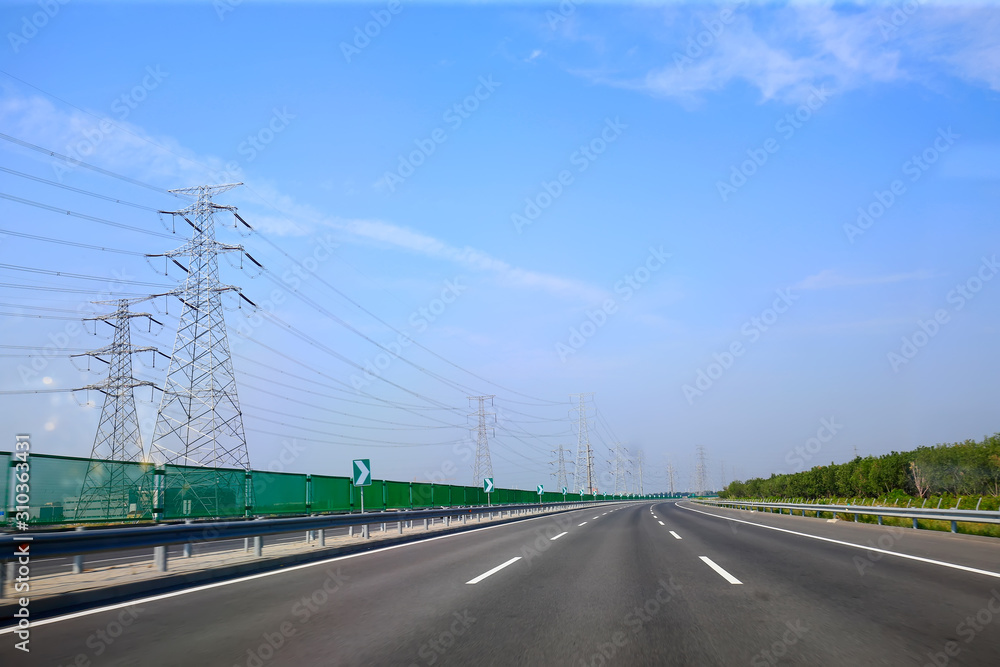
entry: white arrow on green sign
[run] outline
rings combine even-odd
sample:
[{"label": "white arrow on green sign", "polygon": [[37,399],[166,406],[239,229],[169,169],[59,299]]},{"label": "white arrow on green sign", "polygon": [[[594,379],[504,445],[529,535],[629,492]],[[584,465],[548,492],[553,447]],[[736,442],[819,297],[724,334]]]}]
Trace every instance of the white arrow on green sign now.
[{"label": "white arrow on green sign", "polygon": [[537,493],[538,495],[542,495],[543,494],[544,486],[545,485],[539,484],[537,487]]},{"label": "white arrow on green sign", "polygon": [[494,492],[494,481],[492,477],[490,478],[484,478],[484,482],[483,484],[484,488],[484,492],[488,494]]},{"label": "white arrow on green sign", "polygon": [[370,460],[368,459],[353,460],[353,486],[367,486],[372,484]]},{"label": "white arrow on green sign", "polygon": [[566,486],[564,486],[560,488],[562,493],[564,496],[567,492],[567,488]]}]

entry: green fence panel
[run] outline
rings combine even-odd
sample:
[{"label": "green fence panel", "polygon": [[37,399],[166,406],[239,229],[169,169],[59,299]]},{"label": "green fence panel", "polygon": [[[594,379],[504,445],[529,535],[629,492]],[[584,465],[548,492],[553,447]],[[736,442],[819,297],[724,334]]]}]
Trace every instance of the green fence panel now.
[{"label": "green fence panel", "polygon": [[306,514],[306,475],[277,472],[256,472],[252,472],[253,499],[253,514]]},{"label": "green fence panel", "polygon": [[436,507],[446,507],[451,505],[451,485],[440,485],[434,485],[433,488],[432,504]]},{"label": "green fence panel", "polygon": [[386,487],[387,507],[397,509],[408,509],[411,507],[410,496],[410,484],[406,482],[402,482],[386,481]]},{"label": "green fence panel", "polygon": [[[247,503],[246,493],[247,487],[246,471],[238,469],[164,465],[162,508],[164,518],[169,519],[193,517],[232,517],[245,515]],[[143,484],[147,487],[151,486],[151,480],[157,476],[151,474]]]},{"label": "green fence panel", "polygon": [[315,512],[347,512],[351,510],[351,479],[346,477],[337,477],[314,475],[311,477],[312,487],[311,510]]},{"label": "green fence panel", "polygon": [[413,508],[425,508],[433,506],[433,485],[429,483],[413,482],[411,485],[412,488]]},{"label": "green fence panel", "polygon": [[[136,463],[116,462],[37,454],[31,454],[28,459],[30,474],[29,522],[35,524],[51,524],[69,522],[134,520],[142,517],[144,508],[140,491],[141,484],[150,466]],[[3,500],[7,501],[13,488],[7,487],[11,464],[20,462],[12,455],[8,455],[4,460]]]},{"label": "green fence panel", "polygon": [[365,512],[382,511],[385,509],[383,484],[381,480],[372,480],[372,484],[368,486],[358,487],[352,486],[353,510],[356,512],[361,510],[361,497],[363,492]]}]

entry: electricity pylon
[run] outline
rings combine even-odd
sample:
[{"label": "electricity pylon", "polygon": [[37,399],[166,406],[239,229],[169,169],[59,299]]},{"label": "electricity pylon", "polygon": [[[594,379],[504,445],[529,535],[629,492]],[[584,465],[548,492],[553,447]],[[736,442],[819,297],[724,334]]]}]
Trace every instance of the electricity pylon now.
[{"label": "electricity pylon", "polygon": [[495,417],[495,413],[486,413],[486,401],[489,400],[492,408],[494,395],[468,397],[469,401],[478,400],[478,411],[469,416],[478,416],[478,424],[476,429],[477,439],[476,457],[474,462],[473,485],[482,485],[485,478],[493,478],[493,473],[487,433],[492,428],[487,426],[487,417]]},{"label": "electricity pylon", "polygon": [[638,471],[638,493],[641,497],[644,495],[643,476],[643,455],[641,449],[637,451],[637,455],[636,463]]},{"label": "electricity pylon", "polygon": [[557,454],[557,459],[551,463],[557,466],[557,471],[556,475],[557,479],[557,486],[560,490],[564,487],[569,488],[568,479],[566,468],[566,463],[564,455],[568,451],[560,444],[557,449],[551,451]]},{"label": "electricity pylon", "polygon": [[575,487],[580,489],[581,493],[596,494],[597,490],[594,480],[593,467],[593,455],[589,439],[587,416],[586,397],[593,396],[593,392],[569,395],[578,399],[578,406],[574,409],[578,414],[577,428],[578,432],[578,445],[574,476]]},{"label": "electricity pylon", "polygon": [[626,473],[625,460],[627,456],[627,450],[624,455],[621,443],[615,442],[613,451],[614,459],[612,463],[614,471],[613,475],[614,479],[614,486],[613,495],[620,495],[628,491],[625,477]]},{"label": "electricity pylon", "polygon": [[[235,211],[234,207],[215,205],[211,197],[240,185],[240,183],[179,189],[170,192],[197,196],[196,202],[181,211],[164,212],[180,216],[193,227],[192,238],[178,250],[148,257],[164,257],[172,260],[187,273],[183,286],[174,292],[183,306],[154,430],[149,459],[157,465],[186,466],[167,475],[167,485],[158,496],[157,507],[171,506],[171,514],[217,516],[242,510],[248,513],[253,504],[253,492],[247,476],[250,462],[223,312],[222,295],[226,292],[238,292],[238,288],[219,283],[218,254],[235,251],[243,252],[242,246],[224,244],[216,241],[214,212],[221,209]],[[186,268],[177,261],[178,257],[188,258]]]},{"label": "electricity pylon", "polygon": [[105,395],[102,411],[75,514],[75,519],[120,519],[138,513],[141,502],[137,491],[141,480],[140,468],[133,468],[130,476],[127,466],[113,463],[141,463],[144,451],[134,398],[134,389],[141,387],[155,387],[153,382],[136,379],[133,374],[132,355],[144,352],[159,353],[153,346],[135,347],[130,342],[131,319],[142,317],[161,325],[148,313],[131,312],[131,304],[146,300],[142,299],[95,302],[101,305],[116,305],[116,310],[112,313],[90,317],[85,320],[104,322],[114,329],[113,343],[102,348],[73,356],[88,356],[108,365],[108,375],[103,381],[80,388],[80,390],[95,390]]},{"label": "electricity pylon", "polygon": [[675,470],[672,462],[667,462],[667,475],[669,487],[669,492],[672,497],[675,493]]},{"label": "electricity pylon", "polygon": [[696,451],[696,460],[695,481],[696,491],[697,495],[704,495],[706,491],[707,479],[706,453],[703,444],[698,444]]}]

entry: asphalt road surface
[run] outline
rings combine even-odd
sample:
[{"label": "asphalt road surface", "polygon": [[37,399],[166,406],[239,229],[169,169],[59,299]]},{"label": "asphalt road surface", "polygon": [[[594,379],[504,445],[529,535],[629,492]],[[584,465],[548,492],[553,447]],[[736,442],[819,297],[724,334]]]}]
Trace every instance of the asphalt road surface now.
[{"label": "asphalt road surface", "polygon": [[752,665],[1000,665],[1000,542],[987,538],[718,509],[682,502],[645,502],[535,518],[200,587],[43,621],[31,629],[30,654],[15,650],[16,635],[0,632],[0,665],[206,665],[258,667],[269,665]]}]

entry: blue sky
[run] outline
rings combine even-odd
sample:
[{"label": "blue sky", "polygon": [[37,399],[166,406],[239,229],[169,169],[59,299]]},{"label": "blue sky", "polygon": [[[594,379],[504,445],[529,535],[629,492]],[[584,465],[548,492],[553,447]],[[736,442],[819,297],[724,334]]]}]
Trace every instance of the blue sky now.
[{"label": "blue sky", "polygon": [[[227,313],[253,466],[346,475],[351,457],[370,456],[376,478],[471,480],[469,394],[495,394],[499,424],[491,444],[497,485],[554,486],[553,448],[577,449],[569,393],[588,392],[595,460],[605,473],[614,440],[644,457],[645,490],[664,490],[668,461],[677,469],[677,488],[690,487],[697,444],[708,452],[710,481],[757,475],[995,433],[999,280],[992,280],[1000,189],[999,12],[993,4],[853,4],[547,4],[313,3],[282,5],[248,1],[240,3],[53,3],[42,21],[40,4],[5,4],[0,62],[0,132],[163,189],[238,179],[247,185],[220,196],[262,233],[245,238],[220,226],[220,239],[241,244],[280,278],[291,265],[268,241],[300,261],[335,243],[335,251],[298,289],[384,346],[398,335],[327,289],[322,279],[434,352],[409,347],[382,375],[435,404],[374,379],[360,394],[320,386],[350,381],[356,370],[267,323],[236,335],[248,311]],[[68,389],[101,380],[100,373],[80,373],[65,354],[106,344],[107,337],[72,335],[47,358],[15,356],[61,335],[72,322],[27,316],[62,314],[112,294],[102,282],[26,272],[30,268],[171,286],[179,275],[161,276],[142,258],[1,234],[2,283],[78,289],[81,293],[3,288],[0,322],[5,390]],[[26,179],[24,173],[156,209],[178,208],[176,199],[0,141],[2,193],[167,234],[157,214]],[[36,451],[86,456],[92,445],[99,412],[82,393],[4,394],[0,406],[8,433],[32,432]],[[184,230],[169,238],[128,231],[2,199],[3,229],[144,254],[181,246]],[[274,313],[359,365],[374,361],[379,349],[302,302],[288,298]],[[222,260],[223,278],[260,305],[267,302],[274,283]],[[162,332],[140,339],[170,352],[176,302]],[[421,315],[442,293],[458,295],[431,322]],[[825,441],[807,460],[794,452],[820,431]],[[147,369],[136,362],[139,376],[162,384],[163,364]],[[148,447],[155,404],[140,404]],[[156,286],[117,285],[118,290],[147,293]],[[258,390],[282,381],[281,398]],[[20,374],[34,360],[44,369]]]}]

